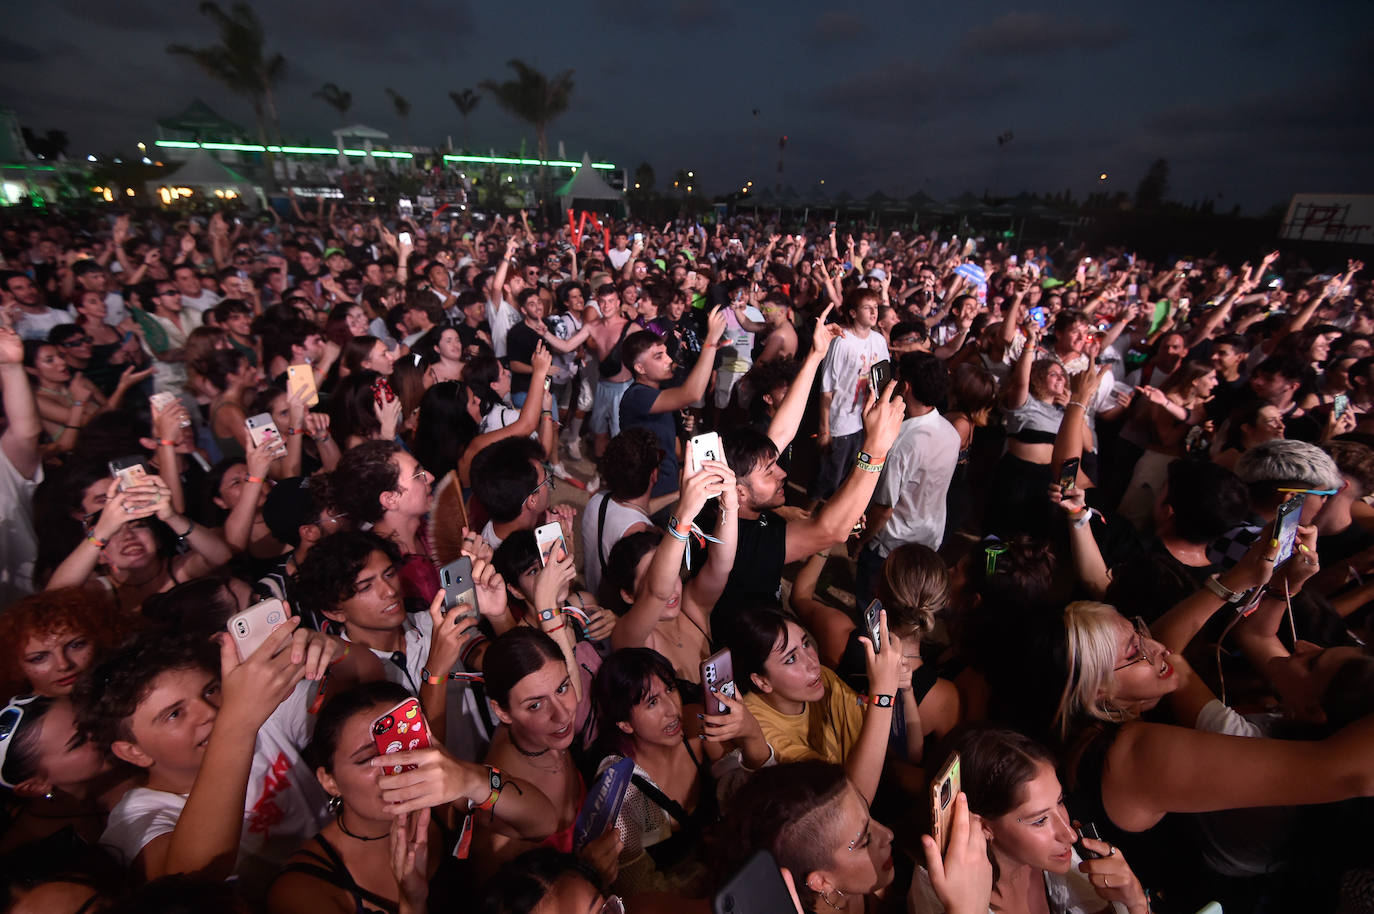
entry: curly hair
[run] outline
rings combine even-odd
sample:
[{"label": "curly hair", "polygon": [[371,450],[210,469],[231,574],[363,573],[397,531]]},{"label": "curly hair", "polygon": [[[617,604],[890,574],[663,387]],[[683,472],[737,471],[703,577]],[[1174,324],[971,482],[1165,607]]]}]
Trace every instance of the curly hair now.
[{"label": "curly hair", "polygon": [[400,561],[400,551],[394,543],[370,532],[354,531],[340,531],[323,538],[310,549],[293,578],[291,590],[301,613],[305,615],[337,611],[338,605],[355,593],[355,581],[374,552],[383,552],[393,563]]},{"label": "curly hair", "polygon": [[199,634],[169,635],[165,632],[150,631],[135,636],[113,651],[78,680],[72,696],[78,731],[94,742],[98,749],[108,754],[114,742],[134,738],[128,721],[152,689],[158,677],[170,671],[199,669],[219,674],[219,651],[216,645]]},{"label": "curly hair", "polygon": [[336,469],[336,479],[350,481],[347,485],[340,485],[336,493],[340,505],[356,523],[375,523],[383,518],[384,511],[379,498],[385,492],[395,491],[399,483],[399,468],[395,459],[402,449],[392,441],[371,440],[363,442],[345,452]]},{"label": "curly hair", "polygon": [[646,428],[630,428],[624,430],[609,442],[603,455],[597,462],[599,471],[609,490],[609,497],[627,500],[643,495],[650,487],[653,471],[659,467],[662,455],[656,436]]},{"label": "curly hair", "polygon": [[30,637],[68,632],[86,636],[95,644],[97,657],[120,642],[132,630],[134,620],[120,615],[111,601],[103,593],[79,588],[65,588],[32,594],[9,605],[0,614],[0,689],[0,695],[7,697],[25,692],[29,685],[22,670],[20,661]]}]

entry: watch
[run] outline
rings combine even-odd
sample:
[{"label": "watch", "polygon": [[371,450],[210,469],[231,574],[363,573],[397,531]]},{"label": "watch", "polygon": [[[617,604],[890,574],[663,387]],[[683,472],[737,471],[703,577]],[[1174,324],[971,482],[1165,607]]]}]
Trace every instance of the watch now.
[{"label": "watch", "polygon": [[474,804],[469,800],[469,811],[475,811],[480,810],[485,811],[493,809],[499,799],[503,786],[503,775],[501,770],[493,766],[488,766],[489,774],[490,795],[481,804]]},{"label": "watch", "polygon": [[1204,586],[1216,596],[1228,603],[1240,603],[1244,598],[1246,593],[1233,591],[1220,582],[1218,574],[1213,574],[1204,581]]},{"label": "watch", "polygon": [[551,609],[543,609],[539,611],[539,620],[542,622],[548,622],[553,621],[556,616],[555,610]]},{"label": "watch", "polygon": [[882,708],[892,708],[894,699],[892,695],[886,694],[877,694],[869,697],[869,704]]}]

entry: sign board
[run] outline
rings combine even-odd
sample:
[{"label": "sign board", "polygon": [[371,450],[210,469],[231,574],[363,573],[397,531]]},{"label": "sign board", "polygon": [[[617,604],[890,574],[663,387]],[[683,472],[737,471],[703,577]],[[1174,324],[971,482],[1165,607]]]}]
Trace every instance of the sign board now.
[{"label": "sign board", "polygon": [[1298,241],[1320,241],[1367,245],[1374,244],[1374,195],[1308,194],[1300,194],[1293,197],[1280,229],[1279,236],[1284,239]]}]

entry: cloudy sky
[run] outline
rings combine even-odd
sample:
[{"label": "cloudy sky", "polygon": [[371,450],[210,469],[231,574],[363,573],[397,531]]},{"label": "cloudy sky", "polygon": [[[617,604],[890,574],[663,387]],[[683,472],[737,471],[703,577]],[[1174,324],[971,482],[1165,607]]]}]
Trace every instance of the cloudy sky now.
[{"label": "cloudy sky", "polygon": [[[1171,197],[1262,210],[1296,192],[1373,192],[1374,104],[1374,4],[1350,0],[1088,3],[1078,0],[940,3],[874,0],[847,8],[814,0],[741,3],[724,0],[577,0],[517,3],[259,0],[270,47],[289,59],[278,101],[288,142],[325,142],[339,118],[311,93],[331,81],[354,94],[349,119],[403,134],[384,88],[394,88],[414,105],[408,132],[416,143],[462,142],[463,124],[447,93],[508,74],[504,61],[517,56],[548,72],[574,70],[574,105],[550,130],[572,158],[583,151],[630,168],[647,160],[663,185],[677,168],[694,169],[707,192],[724,192],[747,181],[777,182],[778,137],[788,135],[784,182],[802,191],[824,178],[828,190],[950,197],[966,190],[1090,191],[1104,171],[1110,188],[1132,191],[1150,161],[1162,155],[1172,164]],[[164,51],[168,43],[210,44],[215,34],[192,0],[46,0],[9,8],[0,47],[0,106],[14,109],[27,127],[67,129],[76,153],[111,151],[154,139],[154,120],[178,111],[197,94],[227,117],[252,126],[251,107]],[[511,151],[534,136],[486,97],[466,127],[473,146]],[[1000,150],[995,138],[1009,130],[1015,138]]]}]

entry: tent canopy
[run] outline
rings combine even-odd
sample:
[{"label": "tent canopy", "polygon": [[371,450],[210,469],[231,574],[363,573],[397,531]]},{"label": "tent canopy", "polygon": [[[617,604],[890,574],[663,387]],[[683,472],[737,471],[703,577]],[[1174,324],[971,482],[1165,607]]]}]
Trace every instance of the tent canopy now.
[{"label": "tent canopy", "polygon": [[213,194],[214,189],[233,190],[246,208],[256,210],[259,204],[256,186],[251,182],[217,160],[205,149],[196,149],[188,160],[175,170],[145,183],[150,196],[157,197],[159,187],[188,187],[200,192]]},{"label": "tent canopy", "polygon": [[176,115],[157,120],[158,126],[165,130],[188,135],[197,140],[224,141],[228,139],[246,136],[247,132],[239,125],[224,118],[212,109],[203,101],[196,96],[183,111]]},{"label": "tent canopy", "polygon": [[574,200],[623,202],[623,194],[605,182],[592,166],[589,154],[584,152],[581,165],[571,179],[555,192],[562,199],[565,210]]},{"label": "tent canopy", "polygon": [[355,137],[364,139],[385,140],[389,138],[389,134],[384,131],[361,124],[355,124],[350,126],[338,128],[332,132],[335,137]]}]

